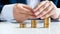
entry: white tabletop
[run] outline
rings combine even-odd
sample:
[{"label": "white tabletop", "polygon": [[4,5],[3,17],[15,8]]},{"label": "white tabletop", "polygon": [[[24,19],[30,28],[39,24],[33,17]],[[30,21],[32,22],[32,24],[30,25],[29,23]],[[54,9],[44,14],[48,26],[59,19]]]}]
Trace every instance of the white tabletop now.
[{"label": "white tabletop", "polygon": [[0,34],[60,34],[60,22],[50,23],[50,27],[48,28],[43,28],[43,23],[39,23],[37,24],[37,28],[28,28],[32,25],[30,24],[25,25],[28,27],[26,28],[19,28],[19,25],[21,24],[15,23],[5,22],[1,22],[0,25]]}]

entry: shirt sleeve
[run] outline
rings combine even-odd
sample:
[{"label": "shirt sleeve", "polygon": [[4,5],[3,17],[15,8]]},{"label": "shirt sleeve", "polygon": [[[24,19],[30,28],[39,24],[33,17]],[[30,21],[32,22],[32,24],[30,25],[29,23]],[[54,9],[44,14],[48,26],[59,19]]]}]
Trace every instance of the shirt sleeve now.
[{"label": "shirt sleeve", "polygon": [[60,8],[57,8],[56,12],[59,17],[60,14]]},{"label": "shirt sleeve", "polygon": [[4,20],[9,20],[14,19],[13,14],[13,7],[17,4],[11,4],[9,5],[5,5],[2,10],[1,13],[1,19]]}]

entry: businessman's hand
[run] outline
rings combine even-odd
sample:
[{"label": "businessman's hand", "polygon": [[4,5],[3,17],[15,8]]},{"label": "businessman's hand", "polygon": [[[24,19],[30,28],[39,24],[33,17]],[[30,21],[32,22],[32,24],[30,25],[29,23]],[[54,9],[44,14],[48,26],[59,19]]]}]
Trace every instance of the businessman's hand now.
[{"label": "businessman's hand", "polygon": [[37,17],[38,18],[44,19],[50,17],[54,19],[58,18],[58,16],[56,12],[57,7],[54,5],[52,1],[42,1],[41,3],[37,5],[34,9],[35,14]]},{"label": "businessman's hand", "polygon": [[14,18],[15,18],[17,22],[21,22],[29,18],[35,18],[34,13],[33,15],[33,11],[29,6],[22,4],[16,4],[14,7],[14,13],[13,11]]}]

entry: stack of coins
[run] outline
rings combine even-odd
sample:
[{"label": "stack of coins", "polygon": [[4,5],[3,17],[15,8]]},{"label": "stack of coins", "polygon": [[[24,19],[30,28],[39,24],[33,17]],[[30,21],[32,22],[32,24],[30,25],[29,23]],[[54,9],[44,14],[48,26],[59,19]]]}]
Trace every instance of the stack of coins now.
[{"label": "stack of coins", "polygon": [[31,20],[31,28],[36,28],[36,20]]},{"label": "stack of coins", "polygon": [[51,18],[47,18],[45,19],[44,20],[44,28],[48,28],[49,27],[50,19]]},{"label": "stack of coins", "polygon": [[20,28],[25,28],[26,26],[26,24],[24,23],[20,23]]}]

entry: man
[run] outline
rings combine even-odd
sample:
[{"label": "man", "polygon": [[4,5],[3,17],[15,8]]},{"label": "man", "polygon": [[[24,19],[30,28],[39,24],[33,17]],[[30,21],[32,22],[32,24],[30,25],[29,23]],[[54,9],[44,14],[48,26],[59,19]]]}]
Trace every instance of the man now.
[{"label": "man", "polygon": [[[49,1],[43,1],[40,3],[41,0],[0,0],[0,10],[2,10],[1,15],[3,19],[7,20],[16,19],[17,22],[21,22],[29,18],[41,18],[41,19],[44,19],[44,18],[50,17],[54,19],[58,18],[59,14],[57,15],[57,11],[55,11],[57,8],[52,2],[49,2]],[[53,1],[57,5],[58,0],[53,0]],[[34,6],[36,6],[35,8]],[[34,8],[33,10],[32,8]],[[52,12],[54,12],[53,14]],[[28,4],[28,5],[25,5]],[[31,7],[33,7],[31,8]],[[47,8],[47,7],[49,7]],[[45,8],[43,9],[43,8]],[[46,9],[48,9],[46,10]],[[52,9],[54,9],[52,10]],[[43,13],[41,14],[41,13]],[[49,15],[47,16],[47,15]],[[22,3],[23,3],[23,4]],[[38,4],[38,5],[37,5]],[[29,6],[28,6],[29,5]],[[51,8],[50,8],[51,7]],[[45,9],[45,10],[44,10]],[[46,12],[45,12],[46,11]],[[55,11],[55,12],[54,11]],[[48,14],[49,13],[49,14]],[[52,17],[53,16],[53,17]]]}]

